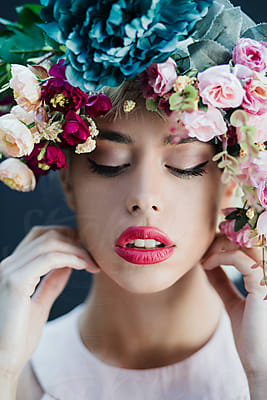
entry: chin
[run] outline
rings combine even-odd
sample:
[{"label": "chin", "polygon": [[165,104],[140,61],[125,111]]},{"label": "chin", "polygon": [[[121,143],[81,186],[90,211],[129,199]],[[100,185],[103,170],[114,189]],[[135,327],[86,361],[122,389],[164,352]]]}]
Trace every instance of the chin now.
[{"label": "chin", "polygon": [[148,265],[135,265],[133,269],[129,268],[125,272],[125,266],[123,272],[122,270],[110,273],[108,273],[110,279],[117,283],[121,287],[127,291],[137,294],[145,294],[156,293],[167,289],[177,282],[182,276],[181,271],[177,271],[177,269],[173,265],[167,268],[162,265],[162,268],[159,262],[158,264]]}]

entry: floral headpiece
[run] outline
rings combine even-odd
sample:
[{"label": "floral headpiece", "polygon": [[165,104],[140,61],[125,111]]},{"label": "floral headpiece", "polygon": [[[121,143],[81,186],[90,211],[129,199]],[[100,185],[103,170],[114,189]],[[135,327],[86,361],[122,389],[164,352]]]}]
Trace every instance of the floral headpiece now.
[{"label": "floral headpiece", "polygon": [[[231,240],[241,246],[263,248],[263,284],[267,284],[264,255],[267,233],[267,133],[265,129],[267,122],[267,23],[257,25],[238,7],[234,7],[228,0],[184,1],[157,0],[143,1],[107,0],[93,4],[81,1],[41,0],[41,5],[27,5],[17,8],[20,18],[20,23],[1,20],[6,29],[0,38],[0,74],[1,92],[8,92],[0,104],[3,111],[0,120],[0,151],[8,158],[0,163],[0,179],[11,188],[22,191],[34,190],[40,176],[59,169],[67,167],[64,149],[72,148],[78,153],[94,151],[96,144],[95,138],[98,133],[94,118],[106,114],[112,107],[111,100],[100,91],[105,86],[117,86],[126,80],[139,79],[142,93],[146,101],[146,108],[150,111],[161,109],[172,121],[173,140],[178,141],[183,137],[189,136],[207,142],[213,139],[222,144],[222,151],[212,158],[223,169],[222,182],[227,183],[233,178],[242,190],[243,208],[234,207],[222,210],[226,219],[218,226]],[[134,100],[130,99],[124,103],[124,112],[130,112],[135,106]]]}]

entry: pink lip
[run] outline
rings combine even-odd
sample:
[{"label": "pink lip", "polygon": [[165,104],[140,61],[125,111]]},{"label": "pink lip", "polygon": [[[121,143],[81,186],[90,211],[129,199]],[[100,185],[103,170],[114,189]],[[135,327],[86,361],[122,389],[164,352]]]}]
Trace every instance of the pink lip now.
[{"label": "pink lip", "polygon": [[[159,229],[155,227],[138,226],[134,227],[134,226],[126,229],[118,238],[115,243],[115,250],[118,255],[123,258],[127,261],[136,264],[152,264],[161,262],[165,260],[170,257],[173,253],[175,245],[171,240],[164,232]],[[153,249],[145,249],[127,248],[126,244],[136,239],[153,239],[162,242],[165,246],[161,248]]]}]

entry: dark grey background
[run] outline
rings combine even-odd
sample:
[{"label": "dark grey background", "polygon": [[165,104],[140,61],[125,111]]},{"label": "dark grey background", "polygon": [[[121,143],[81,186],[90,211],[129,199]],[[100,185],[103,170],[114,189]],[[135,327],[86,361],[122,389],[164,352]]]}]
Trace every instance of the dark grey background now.
[{"label": "dark grey background", "polygon": [[[41,178],[34,192],[22,193],[10,189],[0,181],[0,216],[1,220],[0,231],[0,261],[10,255],[17,245],[34,225],[69,225],[76,228],[75,216],[71,210],[69,210],[64,201],[64,196],[61,190],[58,178],[58,172],[51,171],[47,176]],[[65,289],[55,302],[50,313],[49,319],[52,319],[70,310],[76,305],[82,302],[87,295],[91,284],[91,274],[85,271],[77,271],[73,270],[72,274]],[[267,3],[262,0],[255,0],[253,1],[243,1],[242,6],[243,10],[249,14],[255,21],[260,22],[266,20],[267,8]],[[10,0],[1,5],[1,18],[15,19],[15,6],[25,4],[25,1],[14,0]],[[244,288],[243,280],[237,283],[240,290],[246,295],[247,293]],[[241,1],[232,1],[236,5],[240,5]],[[37,1],[28,1],[32,3],[40,3]]]}]

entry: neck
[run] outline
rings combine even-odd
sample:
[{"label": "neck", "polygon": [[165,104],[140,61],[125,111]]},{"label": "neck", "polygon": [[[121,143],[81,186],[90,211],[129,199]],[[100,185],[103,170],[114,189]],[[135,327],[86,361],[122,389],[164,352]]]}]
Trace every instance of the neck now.
[{"label": "neck", "polygon": [[125,290],[119,286],[105,274],[101,272],[95,275],[91,292],[85,304],[85,308],[79,320],[79,329],[82,340],[87,349],[105,362],[123,368],[151,368],[171,364],[182,360],[188,357],[205,345],[214,333],[220,320],[223,304],[218,294],[210,284],[202,267],[198,264],[168,289],[153,294],[136,294]]}]

